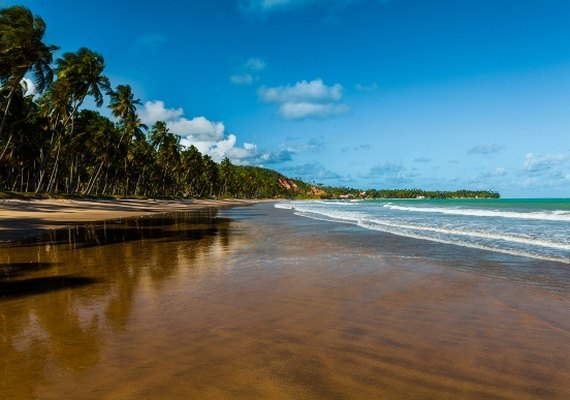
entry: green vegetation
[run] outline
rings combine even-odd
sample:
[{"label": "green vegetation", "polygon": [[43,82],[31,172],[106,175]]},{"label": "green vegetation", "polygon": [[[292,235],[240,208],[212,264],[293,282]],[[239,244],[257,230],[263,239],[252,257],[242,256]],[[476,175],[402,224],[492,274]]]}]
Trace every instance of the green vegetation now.
[{"label": "green vegetation", "polygon": [[375,190],[373,189],[366,192],[366,196],[372,198],[422,198],[441,199],[464,198],[498,198],[500,197],[499,193],[490,191],[471,191],[467,190],[447,191],[428,191],[417,189],[403,189],[389,190],[391,189]]},{"label": "green vegetation", "polygon": [[[15,192],[76,196],[111,196],[194,197],[260,197],[293,196],[306,185],[289,180],[275,172],[259,168],[235,166],[227,158],[218,164],[210,156],[201,154],[196,147],[182,148],[179,137],[170,132],[165,122],[159,121],[152,127],[145,126],[138,117],[136,107],[141,104],[128,85],[118,85],[114,90],[105,74],[103,56],[87,48],[65,53],[56,62],[52,70],[52,54],[58,47],[42,43],[46,27],[43,20],[23,6],[0,9],[0,105],[1,109],[0,138],[0,190],[7,196],[29,197]],[[81,107],[89,96],[98,108],[103,105],[106,95],[115,122],[95,111]],[[25,76],[32,76],[37,95],[26,95]]]},{"label": "green vegetation", "polygon": [[[419,190],[371,190],[364,192],[355,189],[311,186],[299,180],[288,179],[274,171],[256,167],[233,165],[228,158],[217,164],[210,156],[201,154],[196,147],[182,148],[179,137],[170,131],[165,122],[159,121],[152,127],[145,126],[138,117],[136,107],[141,104],[128,85],[118,85],[114,90],[104,73],[104,56],[86,48],[64,53],[53,65],[53,52],[59,48],[42,42],[47,25],[23,5],[0,9],[0,197],[37,197],[50,192],[50,196],[149,197],[222,197],[255,198],[289,197],[330,198],[357,197],[499,197],[495,192],[426,192]],[[89,96],[98,108],[103,105],[106,95],[109,100],[109,107],[117,122],[82,106]],[[26,76],[31,76],[36,91],[34,95],[26,93]]]},{"label": "green vegetation", "polygon": [[468,190],[446,191],[429,191],[418,189],[371,189],[364,191],[357,189],[350,188],[324,187],[319,188],[325,193],[320,196],[325,199],[330,198],[362,198],[375,199],[382,198],[403,199],[408,198],[444,199],[463,198],[499,198],[501,194],[491,191],[474,191]]}]

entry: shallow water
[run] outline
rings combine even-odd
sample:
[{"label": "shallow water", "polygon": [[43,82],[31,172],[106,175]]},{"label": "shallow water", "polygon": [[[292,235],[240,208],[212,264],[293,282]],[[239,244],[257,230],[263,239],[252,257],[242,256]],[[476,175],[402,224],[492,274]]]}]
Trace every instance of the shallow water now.
[{"label": "shallow water", "polygon": [[360,201],[308,201],[280,202],[276,207],[294,210],[296,214],[317,219],[354,224],[369,230],[384,232],[405,237],[432,241],[464,247],[563,263],[570,264],[570,231],[567,226],[570,221],[570,199],[401,199]]},{"label": "shallow water", "polygon": [[267,203],[250,207],[117,221],[66,230],[19,246],[0,249],[0,398],[161,399],[193,398],[350,399],[384,398],[395,399],[570,399],[570,315],[567,272],[555,263],[524,261],[518,258],[394,236],[350,226],[301,218]]}]

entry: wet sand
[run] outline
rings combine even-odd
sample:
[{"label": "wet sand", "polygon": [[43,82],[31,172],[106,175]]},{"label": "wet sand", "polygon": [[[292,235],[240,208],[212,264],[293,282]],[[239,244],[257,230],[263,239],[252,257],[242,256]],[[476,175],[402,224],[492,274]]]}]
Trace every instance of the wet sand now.
[{"label": "wet sand", "polygon": [[149,215],[159,213],[196,210],[209,207],[220,207],[249,204],[260,202],[260,200],[157,200],[150,199],[146,200],[125,199],[121,200],[72,200],[68,199],[34,200],[2,199],[0,203],[0,242],[12,241],[37,234],[43,230],[50,229],[55,229],[80,223],[120,218]]},{"label": "wet sand", "polygon": [[[136,223],[93,227],[89,237],[108,238],[111,231],[142,232],[143,236],[101,246],[82,246],[79,242],[1,249],[0,266],[6,274],[0,283],[47,278],[80,278],[92,280],[54,287],[46,293],[29,292],[0,299],[0,397],[15,399],[177,399],[181,398],[236,399],[570,399],[570,295],[557,294],[524,280],[513,282],[504,276],[490,275],[479,269],[467,270],[379,250],[400,239],[388,236],[370,236],[354,228],[298,218],[288,211],[273,209],[270,203],[249,207],[176,216],[140,226]],[[421,246],[423,241],[405,242],[410,248]]]}]

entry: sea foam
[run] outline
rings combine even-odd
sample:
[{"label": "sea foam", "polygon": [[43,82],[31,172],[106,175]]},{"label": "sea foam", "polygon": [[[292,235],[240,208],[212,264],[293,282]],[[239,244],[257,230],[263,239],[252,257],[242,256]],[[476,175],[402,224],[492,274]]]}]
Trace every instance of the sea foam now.
[{"label": "sea foam", "polygon": [[[570,220],[570,213],[564,210],[553,210],[533,211],[460,208],[454,206],[444,207],[399,205],[385,203],[379,207],[377,203],[356,203],[320,201],[316,202],[296,202],[275,204],[276,208],[293,210],[297,215],[314,219],[332,222],[353,224],[369,230],[379,231],[400,236],[484,250],[557,262],[570,263],[570,236],[566,222]],[[445,216],[443,221],[438,215]],[[346,206],[350,203],[356,207]]]},{"label": "sea foam", "polygon": [[498,210],[488,209],[489,210],[481,209],[451,208],[435,207],[423,207],[403,206],[391,204],[385,204],[383,207],[394,210],[413,212],[433,213],[437,213],[449,215],[457,215],[483,217],[507,218],[536,220],[557,221],[565,221],[570,222],[570,212],[563,210],[546,211],[536,212],[533,211],[525,212]]}]

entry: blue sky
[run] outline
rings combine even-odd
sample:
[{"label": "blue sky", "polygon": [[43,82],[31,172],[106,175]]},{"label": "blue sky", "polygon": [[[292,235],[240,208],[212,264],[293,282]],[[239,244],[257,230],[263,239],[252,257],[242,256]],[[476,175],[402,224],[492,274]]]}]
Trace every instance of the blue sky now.
[{"label": "blue sky", "polygon": [[262,165],[290,176],[320,183],[364,188],[493,189],[508,197],[570,197],[570,2],[565,0],[462,0],[283,0],[105,1],[30,0],[21,2],[0,0],[1,6],[24,4],[47,22],[46,43],[61,46],[60,53],[86,47],[101,53],[106,59],[106,73],[114,85],[129,83],[144,104],[139,113],[148,124],[164,119],[185,144],[194,144],[218,160],[227,155],[236,163]]}]

